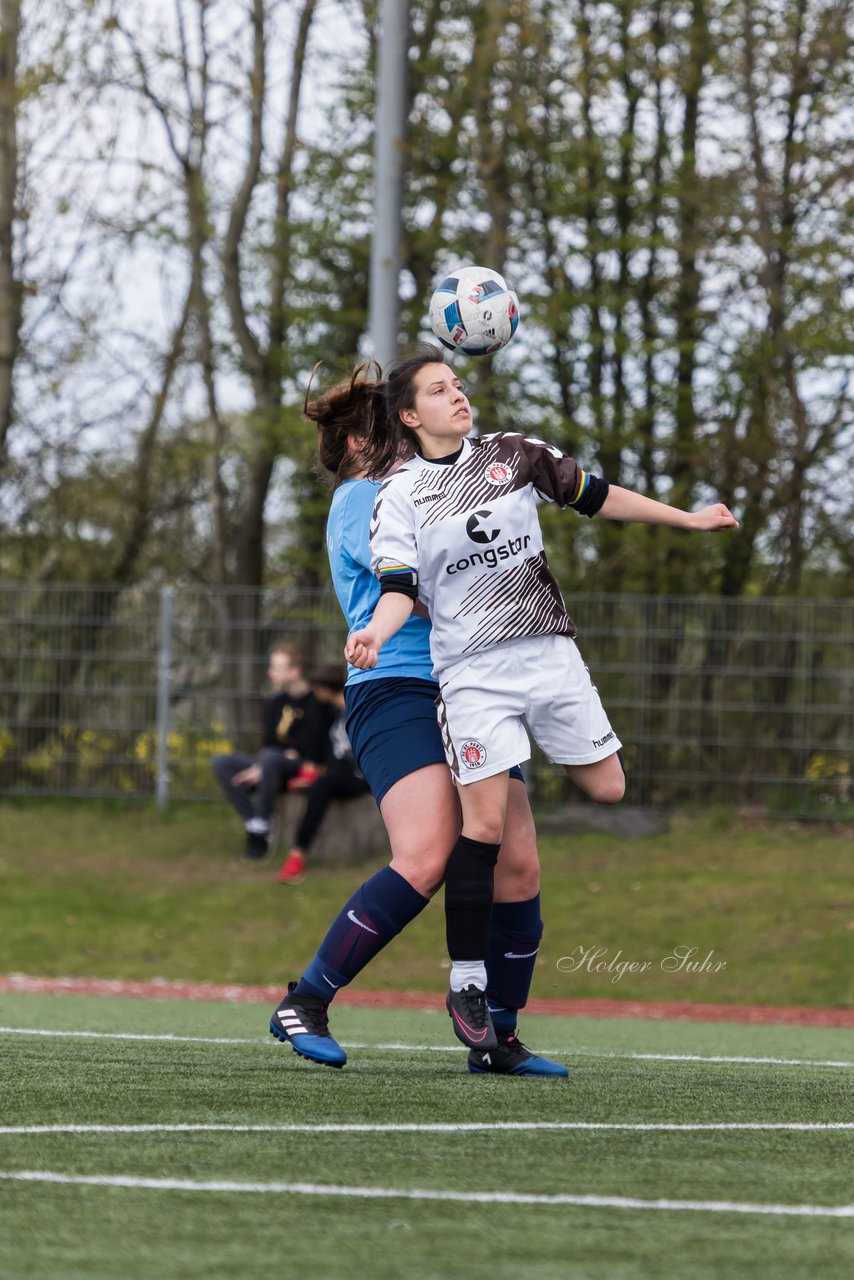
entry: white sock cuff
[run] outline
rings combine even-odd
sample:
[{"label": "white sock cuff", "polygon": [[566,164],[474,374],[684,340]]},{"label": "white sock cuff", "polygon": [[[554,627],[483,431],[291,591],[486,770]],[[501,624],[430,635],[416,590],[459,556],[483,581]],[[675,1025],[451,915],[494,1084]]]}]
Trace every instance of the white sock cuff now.
[{"label": "white sock cuff", "polygon": [[481,991],[485,991],[487,979],[485,961],[452,961],[450,980],[450,987],[452,991],[459,992],[472,984]]}]

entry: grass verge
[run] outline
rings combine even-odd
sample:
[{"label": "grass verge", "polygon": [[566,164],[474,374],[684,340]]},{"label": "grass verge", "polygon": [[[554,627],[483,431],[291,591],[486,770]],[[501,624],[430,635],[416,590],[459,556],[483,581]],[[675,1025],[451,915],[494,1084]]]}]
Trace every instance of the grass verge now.
[{"label": "grass verge", "polygon": [[[599,834],[541,839],[545,933],[533,994],[546,997],[850,1006],[854,1001],[854,974],[849,963],[854,914],[850,891],[850,843],[842,836],[792,824],[746,824],[716,812],[702,817],[677,817],[666,835],[628,841]],[[224,982],[275,983],[296,975],[311,957],[332,917],[374,865],[315,870],[296,888],[276,884],[276,863],[248,864],[240,858],[240,829],[229,810],[215,806],[179,808],[165,814],[143,807],[62,803],[37,805],[0,801],[0,972],[146,979],[156,977]],[[440,898],[370,968],[366,986],[441,991],[446,974]],[[678,947],[694,953],[680,964]]]}]

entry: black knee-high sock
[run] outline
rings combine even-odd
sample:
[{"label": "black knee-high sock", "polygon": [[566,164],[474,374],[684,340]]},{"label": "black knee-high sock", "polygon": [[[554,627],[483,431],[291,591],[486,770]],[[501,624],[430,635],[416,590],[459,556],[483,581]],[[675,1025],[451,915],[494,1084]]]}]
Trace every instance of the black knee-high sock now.
[{"label": "black knee-high sock", "polygon": [[485,960],[487,949],[492,909],[494,872],[500,845],[480,842],[461,835],[452,851],[445,873],[445,907],[448,954],[455,961]]}]

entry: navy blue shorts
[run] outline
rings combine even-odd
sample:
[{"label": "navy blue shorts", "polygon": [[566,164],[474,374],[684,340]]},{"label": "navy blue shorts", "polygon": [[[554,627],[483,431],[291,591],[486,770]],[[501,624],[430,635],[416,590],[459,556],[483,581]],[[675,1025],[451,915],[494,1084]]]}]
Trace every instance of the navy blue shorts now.
[{"label": "navy blue shorts", "polygon": [[[345,687],[347,731],[358,767],[363,774],[378,805],[393,785],[407,775],[431,764],[447,764],[439,727],[435,702],[439,692],[438,684],[428,680],[405,677],[387,677],[367,680]],[[518,765],[509,772],[511,777],[522,779],[523,775]]]}]

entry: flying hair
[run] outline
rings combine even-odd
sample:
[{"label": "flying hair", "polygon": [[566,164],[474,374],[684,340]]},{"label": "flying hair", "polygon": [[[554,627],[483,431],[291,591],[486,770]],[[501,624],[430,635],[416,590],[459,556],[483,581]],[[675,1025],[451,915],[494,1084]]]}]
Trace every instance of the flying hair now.
[{"label": "flying hair", "polygon": [[[400,420],[400,409],[414,406],[415,376],[426,363],[443,363],[442,351],[430,344],[421,343],[398,357],[390,367],[388,377],[384,379],[380,365],[372,359],[355,366],[349,380],[337,383],[310,400],[311,387],[320,364],[314,366],[305,392],[303,414],[318,428],[318,463],[323,475],[335,487],[350,476],[363,471],[372,477],[381,478],[396,464],[414,454],[414,437]],[[360,443],[358,455],[354,456],[350,440],[355,437]]]},{"label": "flying hair", "polygon": [[318,463],[322,474],[336,486],[363,467],[363,456],[354,459],[349,441],[352,436],[367,442],[372,436],[377,413],[384,417],[384,387],[380,365],[373,361],[366,361],[356,366],[348,380],[335,384],[311,400],[311,387],[320,364],[314,365],[305,394],[303,412],[305,417],[316,424],[318,432]]}]

